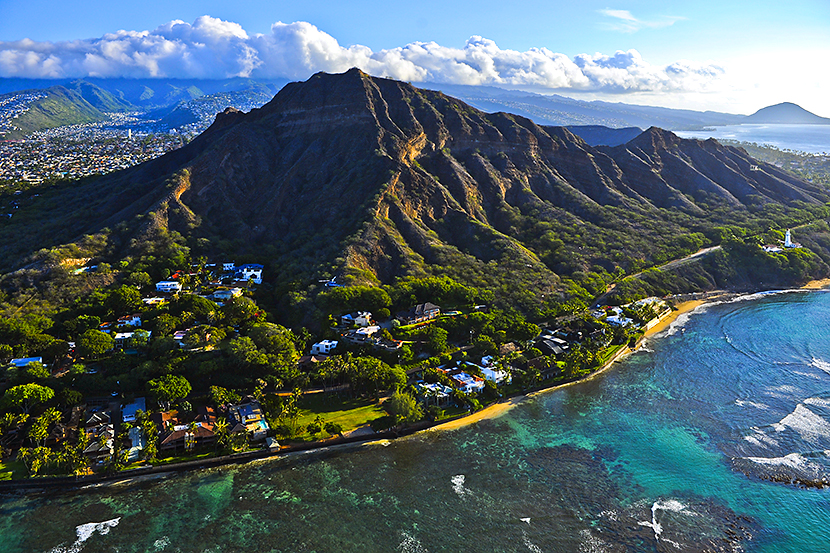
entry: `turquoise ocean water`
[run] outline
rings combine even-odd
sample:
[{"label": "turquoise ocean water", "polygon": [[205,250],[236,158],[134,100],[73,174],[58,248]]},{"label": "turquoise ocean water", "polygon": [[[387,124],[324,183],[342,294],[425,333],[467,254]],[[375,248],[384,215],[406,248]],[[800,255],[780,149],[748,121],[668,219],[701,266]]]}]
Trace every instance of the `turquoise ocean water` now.
[{"label": "turquoise ocean water", "polygon": [[325,451],[183,475],[138,484],[35,497],[3,497],[0,509],[0,550],[7,552],[207,551],[374,552],[505,551],[558,552],[689,551],[818,552],[830,550],[830,491],[802,486],[826,478],[830,464],[830,292],[793,292],[744,298],[683,316],[663,336],[650,340],[643,349],[593,380],[532,398],[501,417],[449,432],[434,431],[389,443]]}]

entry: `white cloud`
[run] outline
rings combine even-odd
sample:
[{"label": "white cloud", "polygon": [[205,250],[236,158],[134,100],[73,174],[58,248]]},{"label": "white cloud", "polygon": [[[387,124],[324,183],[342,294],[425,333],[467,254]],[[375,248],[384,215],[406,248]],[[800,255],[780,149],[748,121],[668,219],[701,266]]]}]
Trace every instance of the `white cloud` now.
[{"label": "white cloud", "polygon": [[[371,74],[408,81],[477,85],[508,85],[541,89],[608,92],[695,91],[708,89],[724,73],[718,66],[681,61],[665,66],[649,65],[636,50],[620,51],[611,56],[582,54],[574,58],[542,48],[518,51],[499,48],[492,40],[477,36],[471,37],[462,48],[449,48],[433,42],[415,42],[401,47],[376,51],[361,45],[341,46],[335,38],[307,22],[274,23],[269,33],[250,35],[238,24],[202,15],[191,24],[176,20],[149,31],[118,31],[96,39],[61,42],[36,42],[26,39],[13,42],[0,42],[0,77],[162,77],[207,78],[243,77],[304,79],[317,71],[340,72],[356,66]],[[627,12],[606,10],[617,14],[617,19],[638,21]]]},{"label": "white cloud", "polygon": [[645,20],[637,18],[629,10],[609,9],[602,9],[597,12],[611,19],[612,20],[601,23],[602,28],[609,30],[619,31],[627,33],[633,33],[645,28],[657,29],[670,26],[685,18],[676,16],[662,16],[656,19],[650,20]]}]

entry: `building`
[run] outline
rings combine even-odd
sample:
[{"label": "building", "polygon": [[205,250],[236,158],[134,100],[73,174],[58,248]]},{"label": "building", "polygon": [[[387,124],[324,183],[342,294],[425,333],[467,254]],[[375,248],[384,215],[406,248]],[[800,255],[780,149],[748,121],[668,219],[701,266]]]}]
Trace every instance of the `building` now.
[{"label": "building", "polygon": [[439,406],[439,407],[447,405],[452,395],[452,388],[441,384],[442,383],[433,383],[417,382],[415,386],[417,394],[421,397],[426,405],[434,404]]},{"label": "building", "polygon": [[231,289],[223,290],[218,290],[213,292],[213,299],[219,301],[227,301],[235,297],[240,297],[243,293],[243,289],[236,287]]},{"label": "building", "polygon": [[415,306],[408,311],[399,315],[399,318],[402,318],[406,324],[413,324],[430,320],[440,316],[440,307],[434,304],[427,302],[428,303],[419,304]]},{"label": "building", "polygon": [[367,311],[360,311],[341,316],[341,324],[346,327],[358,326],[359,327],[368,327],[371,323],[372,313]]},{"label": "building", "polygon": [[121,411],[122,413],[122,421],[131,423],[135,422],[137,410],[138,411],[146,412],[146,401],[144,397],[139,397],[132,402],[124,406]]},{"label": "building", "polygon": [[349,331],[349,332],[343,336],[349,341],[356,344],[361,344],[369,342],[374,334],[380,330],[379,326],[373,325]]},{"label": "building", "polygon": [[148,341],[152,333],[149,331],[138,331],[132,332],[115,333],[113,337],[114,341],[114,349],[124,349],[125,347],[129,347],[133,345],[132,341],[137,332],[146,335]]},{"label": "building", "polygon": [[785,237],[784,248],[800,248],[801,244],[792,241],[791,232],[790,228],[786,232]]},{"label": "building", "polygon": [[498,385],[504,383],[508,384],[511,382],[512,378],[509,372],[502,370],[498,370],[487,367],[482,367],[481,371],[485,379],[493,382]]},{"label": "building", "polygon": [[178,292],[182,290],[182,283],[175,281],[161,281],[156,283],[156,290],[160,292],[171,293]]},{"label": "building", "polygon": [[250,281],[256,284],[262,284],[262,273],[264,266],[257,264],[245,264],[237,268],[234,278],[237,281],[242,281],[246,282]]},{"label": "building", "polygon": [[243,431],[250,432],[254,440],[264,439],[269,428],[261,409],[260,404],[254,400],[248,403],[229,406],[228,410],[229,414],[229,420],[231,427],[231,433],[235,433]]},{"label": "building", "polygon": [[456,385],[459,390],[467,394],[481,392],[485,386],[484,380],[478,377],[475,377],[462,371],[460,371],[450,375],[450,377]]},{"label": "building", "polygon": [[323,340],[323,341],[316,343],[312,345],[310,353],[312,356],[316,354],[322,354],[327,355],[338,346],[338,341],[330,340]]},{"label": "building", "polygon": [[141,327],[142,325],[141,314],[134,314],[121,317],[117,320],[117,325],[124,325],[136,327]]}]

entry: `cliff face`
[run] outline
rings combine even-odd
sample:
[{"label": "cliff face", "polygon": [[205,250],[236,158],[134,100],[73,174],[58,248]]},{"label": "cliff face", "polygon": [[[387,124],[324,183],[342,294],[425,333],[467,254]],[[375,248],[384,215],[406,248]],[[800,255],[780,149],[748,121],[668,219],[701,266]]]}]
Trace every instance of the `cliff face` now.
[{"label": "cliff face", "polygon": [[[670,239],[660,233],[686,233],[715,210],[746,211],[771,202],[820,204],[829,199],[822,189],[751,159],[744,151],[709,141],[684,140],[654,127],[620,147],[592,147],[563,127],[541,127],[524,118],[502,113],[486,114],[448,96],[388,79],[373,78],[355,69],[339,75],[317,74],[305,82],[288,84],[268,104],[247,114],[230,109],[218,116],[213,126],[182,149],[146,164],[108,176],[73,192],[88,197],[77,235],[151,212],[151,223],[214,240],[234,240],[240,250],[256,252],[266,245],[277,263],[301,257],[364,269],[384,280],[399,274],[423,272],[427,264],[469,264],[483,270],[491,260],[510,261],[532,267],[538,279],[555,288],[559,273],[589,268],[601,252],[577,252],[538,243],[541,233],[567,231],[580,238],[642,235],[659,244]],[[625,251],[608,268],[652,255],[654,251]]]}]

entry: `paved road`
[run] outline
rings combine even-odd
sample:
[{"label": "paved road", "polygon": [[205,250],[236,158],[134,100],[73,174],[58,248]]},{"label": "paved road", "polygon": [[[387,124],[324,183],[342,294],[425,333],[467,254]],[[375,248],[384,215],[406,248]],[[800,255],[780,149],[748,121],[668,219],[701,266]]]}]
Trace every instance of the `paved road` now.
[{"label": "paved road", "polygon": [[[723,248],[719,245],[701,249],[694,253],[679,259],[671,261],[659,267],[653,267],[659,270],[672,270],[692,262],[713,252]],[[604,294],[594,300],[593,307],[600,305],[611,292],[615,289],[617,283],[613,283],[607,287]],[[624,277],[624,279],[637,278],[646,270]]]}]

